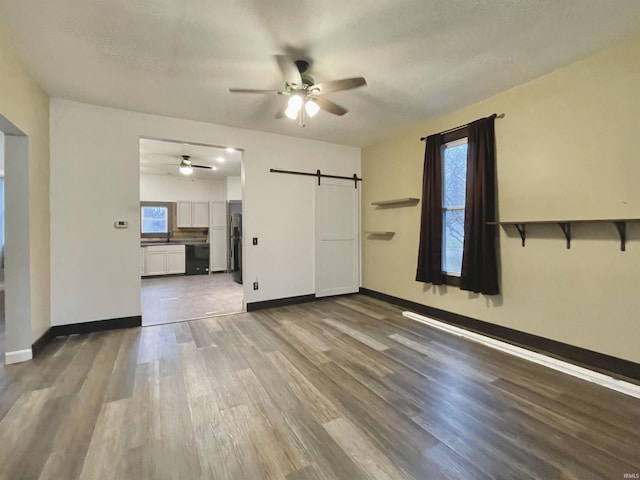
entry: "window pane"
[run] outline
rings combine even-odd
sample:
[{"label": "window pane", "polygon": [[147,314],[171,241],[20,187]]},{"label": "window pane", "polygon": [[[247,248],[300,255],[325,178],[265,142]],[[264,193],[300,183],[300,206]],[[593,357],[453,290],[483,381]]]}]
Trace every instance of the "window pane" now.
[{"label": "window pane", "polygon": [[145,207],[141,207],[142,224],[142,233],[168,233],[168,207],[159,207],[147,206]]},{"label": "window pane", "polygon": [[443,207],[465,206],[466,179],[467,161],[467,144],[465,138],[465,143],[443,148]]},{"label": "window pane", "polygon": [[442,271],[459,275],[461,272],[464,235],[464,210],[451,210],[443,212],[443,238],[442,261]]}]

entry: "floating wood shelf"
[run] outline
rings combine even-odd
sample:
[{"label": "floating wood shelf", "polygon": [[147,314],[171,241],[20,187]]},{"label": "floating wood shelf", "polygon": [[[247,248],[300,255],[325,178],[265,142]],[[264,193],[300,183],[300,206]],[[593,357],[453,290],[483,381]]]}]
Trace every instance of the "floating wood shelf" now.
[{"label": "floating wood shelf", "polygon": [[391,240],[396,233],[397,232],[392,232],[381,230],[369,230],[364,232],[367,237],[373,240]]},{"label": "floating wood shelf", "polygon": [[396,233],[393,231],[365,231],[366,234],[373,235],[392,235]]},{"label": "floating wood shelf", "polygon": [[534,224],[557,224],[561,229],[566,239],[566,248],[570,250],[572,236],[571,229],[571,224],[594,223],[609,223],[615,226],[621,242],[620,248],[621,252],[626,250],[626,224],[629,222],[640,222],[640,218],[628,218],[624,219],[591,219],[569,220],[545,220],[523,221],[517,221],[487,222],[487,224],[498,225],[513,225],[517,230],[522,241],[522,246],[525,247],[526,233],[526,226]]},{"label": "floating wood shelf", "polygon": [[371,205],[382,207],[389,207],[398,206],[413,205],[417,204],[420,200],[419,198],[406,197],[406,198],[395,199],[382,201],[372,202]]}]

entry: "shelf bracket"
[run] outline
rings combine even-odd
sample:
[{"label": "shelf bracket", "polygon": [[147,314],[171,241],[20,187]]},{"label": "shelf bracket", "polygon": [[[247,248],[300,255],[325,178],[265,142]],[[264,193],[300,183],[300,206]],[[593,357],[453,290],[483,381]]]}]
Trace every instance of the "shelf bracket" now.
[{"label": "shelf bracket", "polygon": [[562,223],[558,223],[563,232],[567,242],[566,244],[566,248],[570,250],[571,242],[571,224],[567,222],[560,222]]},{"label": "shelf bracket", "polygon": [[616,221],[614,223],[618,232],[620,239],[621,243],[620,248],[621,252],[626,250],[626,222],[622,221]]},{"label": "shelf bracket", "polygon": [[526,224],[524,223],[515,223],[514,225],[518,232],[522,241],[522,247],[525,247],[526,233]]}]

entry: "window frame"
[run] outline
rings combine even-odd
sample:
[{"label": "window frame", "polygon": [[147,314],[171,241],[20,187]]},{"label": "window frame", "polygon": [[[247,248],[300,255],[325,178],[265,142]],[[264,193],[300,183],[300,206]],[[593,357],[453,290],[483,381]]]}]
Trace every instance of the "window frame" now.
[{"label": "window frame", "polygon": [[[441,166],[442,178],[441,180],[443,200],[444,200],[445,186],[444,182],[445,162],[444,152],[447,146],[448,145],[466,138],[468,143],[469,130],[466,126],[465,127],[443,134],[441,138]],[[444,284],[459,287],[461,274],[457,274],[453,272],[447,272],[441,269],[444,281]],[[463,210],[464,212],[466,206],[462,208],[457,207],[453,208],[446,208],[442,204],[441,210],[443,229],[444,230],[445,212],[453,210]],[[442,237],[441,258],[444,258],[445,250],[444,238]]]},{"label": "window frame", "polygon": [[[174,206],[174,202],[160,202],[140,201],[140,224],[139,229],[141,238],[170,238],[173,233],[173,226]],[[145,207],[154,207],[167,208],[167,233],[152,232],[146,233],[142,233],[143,219],[142,209]]]}]

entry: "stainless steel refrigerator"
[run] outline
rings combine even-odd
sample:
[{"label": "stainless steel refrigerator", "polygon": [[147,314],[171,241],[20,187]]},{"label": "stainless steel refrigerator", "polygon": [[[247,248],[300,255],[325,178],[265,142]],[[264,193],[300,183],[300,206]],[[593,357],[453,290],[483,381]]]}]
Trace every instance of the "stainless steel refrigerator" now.
[{"label": "stainless steel refrigerator", "polygon": [[231,269],[233,277],[236,282],[241,284],[243,283],[242,274],[242,214],[238,213],[234,213],[231,217],[231,236],[230,240],[231,250]]}]

